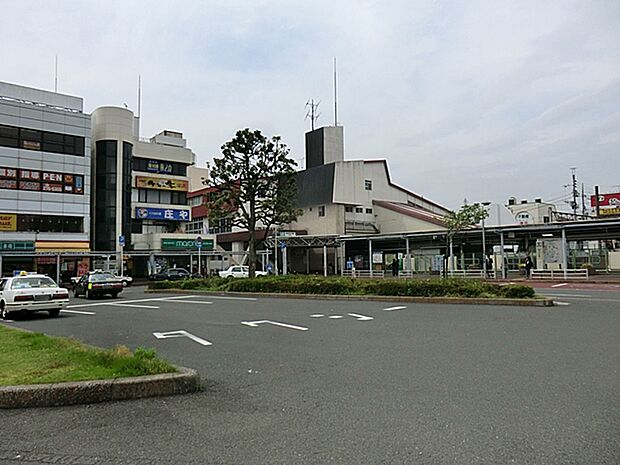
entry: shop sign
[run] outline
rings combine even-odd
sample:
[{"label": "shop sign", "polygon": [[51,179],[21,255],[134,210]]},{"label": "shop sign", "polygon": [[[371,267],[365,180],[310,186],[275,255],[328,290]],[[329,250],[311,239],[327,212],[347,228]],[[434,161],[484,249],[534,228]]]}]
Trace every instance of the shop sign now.
[{"label": "shop sign", "polygon": [[0,241],[0,251],[6,252],[11,251],[35,251],[35,245],[34,241]]},{"label": "shop sign", "polygon": [[[162,250],[182,250],[197,249],[196,241],[192,239],[183,239],[161,238],[161,246]],[[206,239],[202,238],[202,249],[213,250],[214,246],[214,239]]]},{"label": "shop sign", "polygon": [[383,262],[383,253],[381,252],[373,252],[372,256],[372,260],[373,264],[382,264]]},{"label": "shop sign", "polygon": [[11,189],[31,191],[38,191],[75,194],[84,194],[84,189],[83,184],[84,180],[83,175],[70,174],[32,170],[8,168],[6,167],[0,167],[0,189]]},{"label": "shop sign", "polygon": [[0,231],[16,231],[17,221],[17,215],[13,214],[0,214]]},{"label": "shop sign", "polygon": [[[620,207],[620,193],[612,193],[610,194],[599,194],[598,199],[598,203],[599,207]],[[596,196],[592,194],[591,199],[591,206],[596,208]]]},{"label": "shop sign", "polygon": [[147,171],[154,173],[161,174],[172,174],[173,170],[172,163],[163,161],[155,160],[148,160],[147,167]]},{"label": "shop sign", "polygon": [[143,176],[136,176],[136,187],[140,188],[164,190],[179,191],[187,192],[188,188],[188,182],[184,180],[171,179],[167,178],[162,178]]},{"label": "shop sign", "polygon": [[599,215],[602,216],[615,216],[620,215],[620,207],[615,207],[611,208],[603,208],[599,209]]},{"label": "shop sign", "polygon": [[166,220],[189,221],[191,220],[190,210],[180,209],[149,208],[136,207],[135,213],[135,217],[139,219],[151,219]]}]

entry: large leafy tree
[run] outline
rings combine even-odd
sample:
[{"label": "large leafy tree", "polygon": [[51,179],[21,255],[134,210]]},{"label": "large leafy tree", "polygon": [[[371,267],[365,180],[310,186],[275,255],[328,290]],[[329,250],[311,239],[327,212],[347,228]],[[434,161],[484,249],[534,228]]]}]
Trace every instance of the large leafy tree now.
[{"label": "large leafy tree", "polygon": [[248,230],[250,234],[249,247],[249,275],[254,278],[256,269],[257,229],[263,228],[268,232],[272,226],[285,224],[296,220],[301,211],[295,208],[296,191],[294,161],[288,158],[289,148],[281,142],[279,135],[267,138],[258,130],[246,129],[237,131],[236,136],[221,147],[222,157],[213,160],[207,185],[214,188],[207,203],[210,223],[218,222],[222,219],[229,219],[232,225]]},{"label": "large leafy tree", "polygon": [[488,217],[488,211],[481,205],[477,203],[469,204],[465,203],[458,211],[450,211],[444,218],[444,223],[448,231],[446,238],[446,248],[447,250],[455,235],[459,232],[472,227],[476,225]]}]

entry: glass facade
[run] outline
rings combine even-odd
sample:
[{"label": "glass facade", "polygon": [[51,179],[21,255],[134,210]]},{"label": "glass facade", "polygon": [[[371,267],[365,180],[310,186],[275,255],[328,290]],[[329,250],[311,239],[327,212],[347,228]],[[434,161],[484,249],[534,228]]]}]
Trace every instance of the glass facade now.
[{"label": "glass facade", "polygon": [[94,228],[94,244],[95,250],[106,251],[115,250],[116,238],[116,205],[117,183],[117,141],[113,140],[96,141],[96,154],[94,184],[94,205],[95,209],[94,214],[95,219]]},{"label": "glass facade", "polygon": [[0,125],[0,146],[55,153],[80,156],[84,156],[85,145],[85,141],[84,137],[63,134],[4,125]]},{"label": "glass facade", "polygon": [[123,171],[120,178],[122,183],[122,233],[125,237],[126,244],[125,249],[131,250],[131,225],[132,221],[131,214],[132,177],[131,175],[133,166],[133,144],[124,141],[122,144],[122,161]]}]

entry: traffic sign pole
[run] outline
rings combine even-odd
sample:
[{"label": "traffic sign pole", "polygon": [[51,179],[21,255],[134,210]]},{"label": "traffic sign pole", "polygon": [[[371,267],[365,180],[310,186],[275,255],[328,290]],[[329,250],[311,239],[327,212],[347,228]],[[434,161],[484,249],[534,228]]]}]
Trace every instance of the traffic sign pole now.
[{"label": "traffic sign pole", "polygon": [[201,262],[201,256],[202,240],[201,236],[198,236],[195,241],[196,246],[198,249],[198,273],[201,277],[202,275]]}]

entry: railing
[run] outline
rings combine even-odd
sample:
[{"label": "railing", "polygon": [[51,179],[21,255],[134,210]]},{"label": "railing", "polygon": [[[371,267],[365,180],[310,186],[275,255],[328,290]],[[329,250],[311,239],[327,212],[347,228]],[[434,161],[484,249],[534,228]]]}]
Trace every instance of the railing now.
[{"label": "railing", "polygon": [[343,270],[341,275],[345,277],[364,278],[385,278],[385,271],[373,270],[371,273],[371,270]]},{"label": "railing", "polygon": [[[448,273],[449,277],[472,278],[483,279],[485,278],[484,274],[484,270],[450,270]],[[490,278],[495,279],[496,275],[495,270],[488,270],[486,278]]]},{"label": "railing", "polygon": [[588,279],[589,276],[588,269],[568,269],[564,270],[560,269],[552,270],[554,269],[536,269],[531,271],[531,279],[551,279],[549,280],[558,279]]}]

